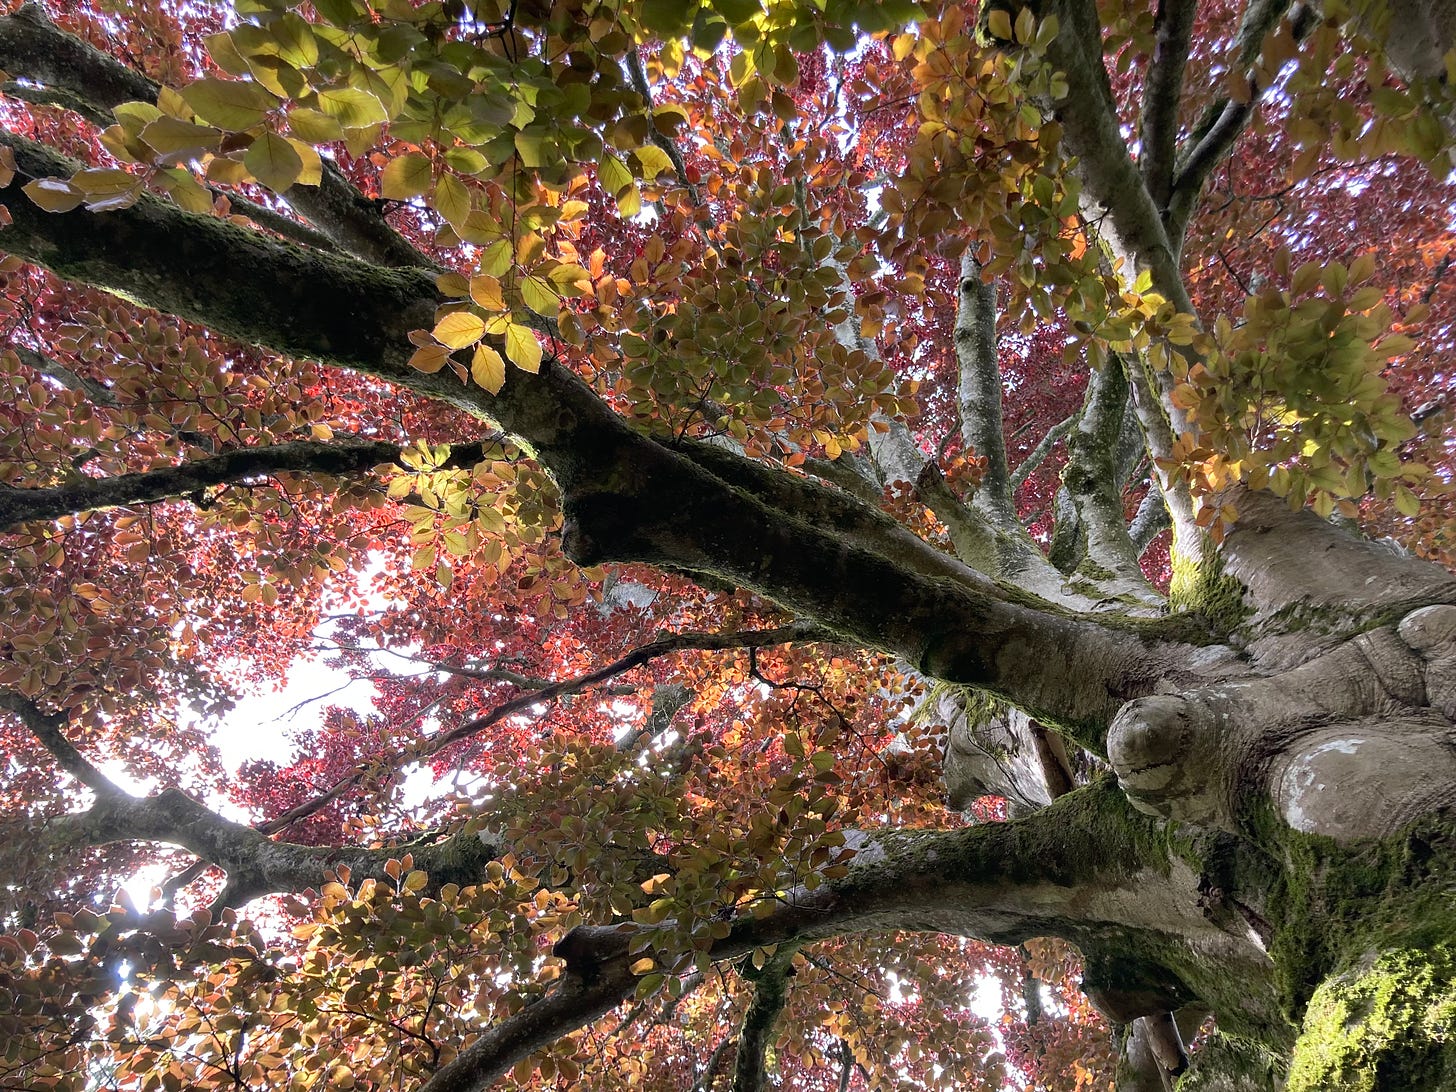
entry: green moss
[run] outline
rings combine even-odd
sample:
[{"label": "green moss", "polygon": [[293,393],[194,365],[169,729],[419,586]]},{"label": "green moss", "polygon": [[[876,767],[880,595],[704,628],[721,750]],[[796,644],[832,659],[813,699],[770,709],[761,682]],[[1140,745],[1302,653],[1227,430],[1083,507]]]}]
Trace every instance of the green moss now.
[{"label": "green moss", "polygon": [[1173,555],[1169,602],[1174,611],[1197,613],[1224,634],[1235,632],[1253,613],[1244,601],[1244,587],[1238,580],[1224,572],[1222,562],[1216,553],[1209,551],[1209,560],[1198,563],[1179,553]]},{"label": "green moss", "polygon": [[1177,1084],[1177,1092],[1273,1092],[1284,1087],[1285,1070],[1283,1058],[1252,1041],[1216,1031],[1192,1057],[1192,1066]]},{"label": "green moss", "polygon": [[1269,948],[1286,1017],[1302,1026],[1295,1047],[1289,1089],[1354,1091],[1456,1089],[1456,860],[1456,824],[1448,813],[1427,818],[1388,840],[1347,845],[1290,830],[1267,805],[1243,816],[1248,831],[1280,868],[1265,911],[1274,930]]},{"label": "green moss", "polygon": [[1291,1066],[1287,1092],[1379,1092],[1386,1089],[1434,1090],[1456,1088],[1456,983],[1450,946],[1442,945],[1425,952],[1406,948],[1387,951],[1323,982],[1311,999]]}]

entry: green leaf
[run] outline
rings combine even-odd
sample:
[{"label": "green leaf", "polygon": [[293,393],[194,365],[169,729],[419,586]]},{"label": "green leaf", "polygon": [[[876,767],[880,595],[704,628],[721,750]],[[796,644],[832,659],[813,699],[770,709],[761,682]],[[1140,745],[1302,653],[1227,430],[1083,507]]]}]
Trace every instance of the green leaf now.
[{"label": "green leaf", "polygon": [[451,226],[461,225],[470,213],[472,204],[469,191],[461,181],[446,173],[437,182],[434,195],[430,203]]},{"label": "green leaf", "polygon": [[632,155],[637,161],[640,167],[642,177],[648,181],[655,179],[659,173],[674,171],[671,159],[664,150],[654,145],[646,145],[633,151]]},{"label": "green leaf", "polygon": [[358,88],[344,87],[318,92],[318,101],[321,110],[338,121],[345,129],[358,129],[385,122],[387,118],[387,112],[378,98],[368,92]]},{"label": "green leaf", "polygon": [[67,180],[58,178],[39,178],[26,183],[22,188],[35,204],[47,212],[58,213],[68,212],[78,207],[84,199],[84,195]]},{"label": "green leaf", "polygon": [[321,144],[344,139],[343,127],[338,120],[320,111],[305,107],[297,107],[288,114],[289,129],[300,139],[313,144]]},{"label": "green leaf", "polygon": [[390,161],[385,167],[381,176],[381,194],[385,199],[404,200],[422,195],[428,190],[432,180],[432,164],[428,158],[419,153],[410,153]]},{"label": "green leaf", "polygon": [[140,131],[139,138],[157,153],[158,162],[178,162],[199,158],[204,152],[216,150],[222,135],[221,131],[213,127],[193,124],[162,114]]},{"label": "green leaf", "polygon": [[521,280],[521,293],[523,301],[533,311],[544,316],[555,316],[559,307],[559,297],[546,280],[538,276],[530,275]]},{"label": "green leaf", "polygon": [[618,157],[609,153],[603,159],[598,169],[598,177],[604,189],[615,198],[624,190],[634,185],[632,176],[625,163]]},{"label": "green leaf", "polygon": [[255,180],[275,192],[281,193],[288,189],[298,178],[303,168],[302,158],[286,139],[271,132],[266,132],[248,148],[243,163]]},{"label": "green leaf", "polygon": [[242,131],[260,124],[267,113],[280,105],[278,99],[257,83],[243,80],[224,80],[208,76],[180,90],[181,97],[202,122],[230,131]]}]

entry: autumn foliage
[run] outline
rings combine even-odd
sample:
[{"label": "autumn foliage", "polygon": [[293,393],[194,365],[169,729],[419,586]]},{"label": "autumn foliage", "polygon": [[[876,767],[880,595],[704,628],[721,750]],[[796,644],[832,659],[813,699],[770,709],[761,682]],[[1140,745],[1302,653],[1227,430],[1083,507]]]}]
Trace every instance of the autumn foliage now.
[{"label": "autumn foliage", "polygon": [[[288,344],[327,302],[299,296],[272,346],[183,307],[160,311],[16,255],[0,262],[0,537],[0,801],[0,1088],[422,1088],[483,1034],[562,996],[577,928],[618,929],[633,983],[626,997],[519,1052],[502,1083],[519,1088],[741,1089],[751,1041],[781,1089],[1109,1088],[1120,1038],[1081,992],[1078,949],[1058,939],[1006,946],[884,923],[737,947],[737,927],[864,864],[865,831],[948,831],[1007,819],[999,796],[951,813],[940,778],[945,687],[894,648],[656,545],[625,563],[583,545],[560,483],[609,453],[550,446],[571,424],[525,407],[499,427],[478,407],[564,368],[639,436],[781,474],[779,499],[819,481],[948,557],[960,547],[925,483],[966,502],[1000,473],[1029,540],[1096,582],[1075,541],[1056,539],[1090,377],[1131,359],[1174,414],[1168,451],[1139,448],[1119,464],[1114,500],[1128,520],[1176,487],[1214,543],[1238,523],[1230,488],[1263,489],[1452,565],[1448,363],[1456,324],[1448,134],[1438,105],[1387,68],[1358,19],[1279,12],[1243,55],[1235,4],[1199,4],[1176,116],[1186,130],[1241,101],[1250,116],[1189,200],[1179,300],[1103,242],[1056,110],[1068,77],[1051,62],[1057,16],[938,3],[581,2],[97,3],[9,7],[4,34],[74,35],[78,48],[3,83],[0,226],[35,206],[56,217],[122,217],[165,207],[360,268],[392,291],[439,293],[398,330],[410,384]],[[975,285],[993,285],[1003,453],[977,449],[966,426],[957,300]],[[1115,0],[1097,5],[1110,98],[1125,134],[1136,133],[1157,35],[1154,9]],[[320,680],[296,720],[257,725],[256,703],[293,679]],[[1167,589],[1171,574],[1165,518],[1137,550],[1148,598]],[[915,480],[860,472],[901,432],[922,464]],[[136,489],[26,518],[95,478]],[[1095,747],[1068,760],[1079,784],[1108,769]],[[261,306],[246,285],[269,269],[236,268],[239,316]],[[676,497],[621,477],[591,495]],[[66,157],[37,175],[19,141]],[[836,509],[804,509],[803,525],[833,532]]]}]

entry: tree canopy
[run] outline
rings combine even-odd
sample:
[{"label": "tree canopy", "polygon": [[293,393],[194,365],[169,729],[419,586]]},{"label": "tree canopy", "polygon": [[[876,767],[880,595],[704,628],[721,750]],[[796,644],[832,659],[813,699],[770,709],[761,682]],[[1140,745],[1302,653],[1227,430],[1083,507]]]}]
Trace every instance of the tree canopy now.
[{"label": "tree canopy", "polygon": [[[0,7],[0,742],[0,1089],[799,1090],[1456,1088],[1456,590],[1450,429],[1456,23],[1432,0],[987,0],[348,0],[84,1]],[[291,733],[260,722],[260,694],[323,677]]]}]

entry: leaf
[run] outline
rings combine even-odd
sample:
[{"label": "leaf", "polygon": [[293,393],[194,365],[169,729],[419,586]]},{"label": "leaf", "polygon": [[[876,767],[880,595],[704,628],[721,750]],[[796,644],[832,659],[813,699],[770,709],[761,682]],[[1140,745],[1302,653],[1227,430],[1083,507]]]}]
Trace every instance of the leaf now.
[{"label": "leaf", "polygon": [[245,130],[260,124],[268,112],[280,106],[276,97],[256,83],[242,80],[224,80],[213,77],[205,77],[180,90],[181,97],[198,117],[207,124],[235,132]]},{"label": "leaf", "polygon": [[205,152],[215,150],[222,136],[221,131],[214,127],[194,124],[165,115],[161,115],[142,129],[138,138],[157,153],[157,162],[175,163],[198,158]]},{"label": "leaf", "polygon": [[465,348],[478,342],[485,332],[485,322],[481,317],[469,311],[455,311],[439,320],[433,331],[433,335],[437,341],[451,349]]},{"label": "leaf", "polygon": [[495,276],[480,274],[470,279],[468,291],[472,300],[486,311],[495,312],[503,312],[507,309],[499,280]]},{"label": "leaf", "polygon": [[26,183],[22,188],[35,204],[47,212],[58,213],[68,212],[80,206],[85,196],[67,180],[56,178],[39,178]]},{"label": "leaf", "polygon": [[646,145],[633,151],[632,156],[640,165],[642,177],[650,182],[662,173],[674,171],[671,159],[664,150],[654,145]]},{"label": "leaf", "polygon": [[287,139],[271,132],[265,132],[248,150],[244,158],[244,165],[252,176],[261,184],[278,193],[284,192],[297,180],[303,169],[303,159]]},{"label": "leaf", "polygon": [[432,179],[432,164],[428,158],[419,153],[410,153],[390,161],[385,167],[381,175],[381,196],[393,200],[405,200],[422,195],[429,189]]},{"label": "leaf", "polygon": [[523,300],[530,309],[540,315],[554,317],[559,308],[560,299],[547,280],[531,274],[521,280],[520,289]]},{"label": "leaf", "polygon": [[449,358],[450,350],[440,345],[429,345],[418,348],[408,361],[409,366],[427,374],[433,374],[441,370]]},{"label": "leaf", "polygon": [[604,189],[615,198],[624,190],[634,185],[631,173],[621,159],[609,153],[603,159],[598,169],[598,177]]},{"label": "leaf", "polygon": [[515,365],[525,371],[534,374],[539,372],[542,355],[542,349],[533,331],[522,325],[512,323],[507,326],[504,338],[507,355]]},{"label": "leaf", "polygon": [[317,110],[305,107],[297,107],[288,114],[289,129],[300,139],[311,144],[322,144],[344,139],[343,127],[336,118]]},{"label": "leaf", "polygon": [[365,90],[351,87],[342,87],[318,92],[319,109],[339,122],[344,129],[362,129],[388,121],[388,115],[380,100]]},{"label": "leaf", "polygon": [[450,174],[444,174],[437,180],[435,191],[430,203],[451,226],[461,225],[469,215],[472,205],[470,193],[463,183]]},{"label": "leaf", "polygon": [[482,343],[476,346],[471,365],[471,377],[475,383],[493,395],[498,394],[502,388],[505,380],[506,368],[505,362],[496,350]]}]

